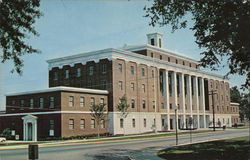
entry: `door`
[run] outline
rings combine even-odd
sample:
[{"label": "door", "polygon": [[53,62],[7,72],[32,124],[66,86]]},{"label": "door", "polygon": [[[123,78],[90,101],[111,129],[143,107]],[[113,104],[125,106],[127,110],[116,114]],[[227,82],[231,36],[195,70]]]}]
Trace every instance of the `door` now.
[{"label": "door", "polygon": [[172,131],[173,127],[173,119],[170,119],[170,128]]},{"label": "door", "polygon": [[32,141],[32,123],[28,123],[28,141]]}]

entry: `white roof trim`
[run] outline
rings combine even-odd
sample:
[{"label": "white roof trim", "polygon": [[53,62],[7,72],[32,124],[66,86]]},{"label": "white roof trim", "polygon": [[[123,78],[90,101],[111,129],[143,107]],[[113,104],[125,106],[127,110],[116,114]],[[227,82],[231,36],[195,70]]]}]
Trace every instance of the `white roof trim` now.
[{"label": "white roof trim", "polygon": [[[92,112],[90,111],[51,111],[49,112],[35,112],[21,113],[17,113],[5,114],[1,114],[0,117],[15,116],[23,116],[32,115],[30,116],[34,115],[38,115],[51,114],[89,114]],[[107,114],[107,112],[103,112],[106,114]]]},{"label": "white roof trim", "polygon": [[62,91],[79,92],[85,93],[102,94],[108,94],[108,91],[106,90],[89,89],[85,88],[81,88],[69,87],[60,86],[58,87],[53,87],[41,90],[29,91],[22,92],[16,93],[5,94],[7,95],[5,96],[13,96],[24,95],[31,94],[44,93],[49,92]]},{"label": "white roof trim", "polygon": [[137,51],[146,49],[150,49],[154,51],[161,52],[161,53],[169,56],[173,56],[186,60],[190,61],[197,64],[199,63],[197,59],[187,57],[186,55],[183,55],[180,53],[163,48],[159,48],[155,46],[153,46],[149,44],[146,44],[142,45],[136,45],[128,46],[121,48],[121,49],[129,51]]}]

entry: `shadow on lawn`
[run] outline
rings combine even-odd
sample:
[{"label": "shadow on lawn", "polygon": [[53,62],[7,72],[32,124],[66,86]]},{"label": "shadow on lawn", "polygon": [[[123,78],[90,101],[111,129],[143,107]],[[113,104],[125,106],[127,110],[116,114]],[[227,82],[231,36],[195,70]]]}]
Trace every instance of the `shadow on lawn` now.
[{"label": "shadow on lawn", "polygon": [[159,157],[169,160],[250,160],[250,146],[249,141],[239,140],[235,141],[231,140],[225,140],[223,141],[217,141],[202,143],[183,146],[180,146],[166,149],[159,152]]}]

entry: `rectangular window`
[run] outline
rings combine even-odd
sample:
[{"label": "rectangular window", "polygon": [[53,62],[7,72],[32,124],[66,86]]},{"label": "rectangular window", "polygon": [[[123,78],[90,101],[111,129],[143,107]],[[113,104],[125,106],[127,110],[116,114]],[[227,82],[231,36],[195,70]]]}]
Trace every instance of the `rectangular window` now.
[{"label": "rectangular window", "polygon": [[16,103],[16,101],[14,100],[12,100],[12,105],[15,105]]},{"label": "rectangular window", "polygon": [[135,87],[133,81],[131,84],[131,88],[134,92]]},{"label": "rectangular window", "polygon": [[81,76],[81,68],[77,68],[77,71],[76,76],[79,77]]},{"label": "rectangular window", "polygon": [[104,98],[100,98],[100,104],[102,104],[103,106],[104,102]]},{"label": "rectangular window", "polygon": [[93,119],[91,119],[91,129],[94,129],[95,127],[95,120]]},{"label": "rectangular window", "polygon": [[152,104],[153,105],[153,109],[155,109],[155,101],[153,101]]},{"label": "rectangular window", "polygon": [[172,107],[172,103],[169,104],[170,109],[174,109]]},{"label": "rectangular window", "polygon": [[151,74],[153,79],[154,77],[154,70],[153,69]]},{"label": "rectangular window", "polygon": [[153,38],[149,41],[151,41],[151,45],[153,45],[154,47],[155,43]]},{"label": "rectangular window", "polygon": [[72,130],[74,129],[74,119],[69,119],[69,129]]},{"label": "rectangular window", "polygon": [[54,72],[54,80],[58,80],[58,72]]},{"label": "rectangular window", "polygon": [[133,98],[131,101],[131,108],[135,108],[135,100]]},{"label": "rectangular window", "polygon": [[24,100],[20,100],[20,106],[23,107],[24,107]]},{"label": "rectangular window", "polygon": [[152,52],[151,55],[152,59],[154,56],[154,54]]},{"label": "rectangular window", "polygon": [[30,99],[30,108],[34,108],[34,99],[32,99],[34,98]]},{"label": "rectangular window", "polygon": [[159,48],[161,48],[162,44],[161,43],[161,39],[159,37]]},{"label": "rectangular window", "polygon": [[142,100],[142,106],[144,110],[146,107],[146,101],[144,100]]},{"label": "rectangular window", "polygon": [[101,119],[100,124],[100,125],[102,129],[105,128],[105,123],[104,119]]},{"label": "rectangular window", "polygon": [[145,69],[143,67],[141,70],[141,75],[144,76],[145,76]]},{"label": "rectangular window", "polygon": [[118,70],[121,74],[122,70],[122,64],[118,64]]},{"label": "rectangular window", "polygon": [[106,89],[107,88],[106,85],[106,80],[102,80],[100,81],[101,89]]},{"label": "rectangular window", "polygon": [[69,96],[68,103],[69,101],[69,107],[73,107],[74,105],[74,97],[73,96]]},{"label": "rectangular window", "polygon": [[96,98],[92,97],[90,99],[90,106],[95,105],[95,99]]},{"label": "rectangular window", "polygon": [[162,55],[160,55],[160,60],[162,60]]},{"label": "rectangular window", "polygon": [[90,66],[89,65],[88,70],[89,75],[93,75],[94,73],[94,66]]},{"label": "rectangular window", "polygon": [[123,128],[124,126],[124,120],[122,119],[120,119],[120,128]]},{"label": "rectangular window", "polygon": [[85,129],[85,119],[81,119],[80,122],[80,129]]},{"label": "rectangular window", "polygon": [[135,119],[132,119],[132,125],[134,129],[135,127],[136,123],[135,125]]},{"label": "rectangular window", "polygon": [[39,102],[39,106],[40,108],[44,108],[44,98],[40,97]]},{"label": "rectangular window", "polygon": [[161,108],[164,109],[165,108],[164,103],[161,103]]},{"label": "rectangular window", "polygon": [[146,119],[144,117],[144,128],[146,128],[147,122],[146,124]]},{"label": "rectangular window", "polygon": [[49,122],[49,126],[50,130],[54,130],[55,126],[54,125],[54,120],[50,120]]},{"label": "rectangular window", "polygon": [[64,78],[67,79],[69,78],[69,69],[66,69],[64,74]]},{"label": "rectangular window", "polygon": [[123,88],[122,81],[119,81],[118,84],[121,91]]},{"label": "rectangular window", "polygon": [[170,62],[170,57],[168,57],[168,62]]},{"label": "rectangular window", "polygon": [[107,64],[103,64],[102,63],[101,68],[102,73],[106,73],[107,71]]},{"label": "rectangular window", "polygon": [[155,91],[154,86],[153,84],[152,86],[152,92],[154,92]]},{"label": "rectangular window", "polygon": [[130,66],[130,70],[132,75],[134,75],[134,66]]},{"label": "rectangular window", "polygon": [[80,107],[85,107],[85,98],[84,97],[80,97]]},{"label": "rectangular window", "polygon": [[55,106],[55,101],[54,97],[50,97],[50,108],[54,108]]},{"label": "rectangular window", "polygon": [[144,94],[145,92],[145,84],[142,84],[142,90]]}]

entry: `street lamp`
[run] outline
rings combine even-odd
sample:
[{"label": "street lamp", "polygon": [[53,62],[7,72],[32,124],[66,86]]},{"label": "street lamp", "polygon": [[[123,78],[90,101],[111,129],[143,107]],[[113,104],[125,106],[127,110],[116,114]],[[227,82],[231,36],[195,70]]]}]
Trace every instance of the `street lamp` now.
[{"label": "street lamp", "polygon": [[210,92],[212,93],[208,94],[212,96],[212,102],[213,116],[213,131],[215,131],[215,114],[214,101],[214,96],[216,93],[217,95],[216,90],[211,90]]},{"label": "street lamp", "polygon": [[176,145],[178,145],[178,131],[177,126],[178,128],[177,123],[177,119],[178,121],[177,115],[177,111],[178,107],[176,105],[174,109],[175,109],[175,122],[176,136]]}]

